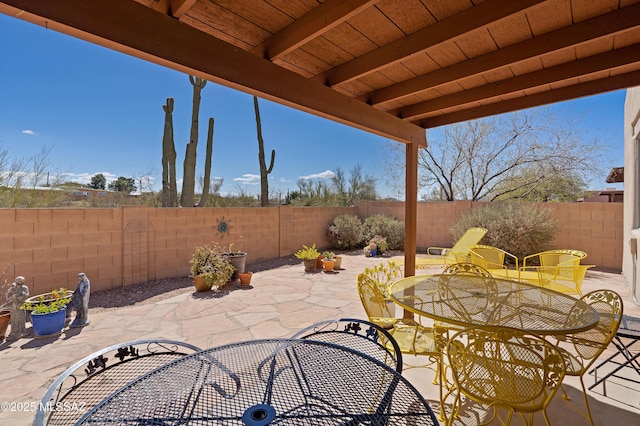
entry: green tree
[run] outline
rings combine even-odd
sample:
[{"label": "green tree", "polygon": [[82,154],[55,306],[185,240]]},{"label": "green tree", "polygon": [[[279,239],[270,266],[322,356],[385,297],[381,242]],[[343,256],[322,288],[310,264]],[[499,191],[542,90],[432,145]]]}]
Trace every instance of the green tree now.
[{"label": "green tree", "polygon": [[357,164],[351,169],[349,177],[338,167],[335,172],[327,173],[327,177],[321,180],[315,179],[299,179],[297,183],[298,190],[289,196],[289,200],[292,205],[315,206],[349,206],[357,204],[359,200],[368,199],[373,200],[377,199],[375,185],[376,179],[371,175],[363,173],[361,165]]},{"label": "green tree", "polygon": [[502,200],[516,199],[524,201],[545,202],[574,202],[579,199],[584,197],[587,185],[582,177],[573,173],[557,176],[552,180],[548,179],[541,179],[535,184],[530,184],[535,180],[530,174],[534,174],[537,176],[554,175],[553,171],[546,172],[545,170],[533,169],[523,170],[522,176],[515,176],[511,179],[503,182],[504,187],[497,186],[497,192],[507,194],[504,196],[498,195],[495,201]]},{"label": "green tree", "polygon": [[89,187],[96,189],[105,189],[106,187],[106,179],[104,175],[99,173],[93,176],[92,175],[91,181],[89,185]]},{"label": "green tree", "polygon": [[376,181],[374,176],[369,174],[364,173],[360,164],[356,164],[351,170],[348,180],[339,166],[331,180],[337,199],[338,205],[345,206],[351,206],[357,204],[359,200],[365,199],[374,200],[377,198],[375,183]]},{"label": "green tree", "polygon": [[135,180],[132,178],[121,177],[116,180],[109,183],[108,188],[113,191],[121,192],[125,192],[128,194],[137,190],[137,188],[135,184]]}]

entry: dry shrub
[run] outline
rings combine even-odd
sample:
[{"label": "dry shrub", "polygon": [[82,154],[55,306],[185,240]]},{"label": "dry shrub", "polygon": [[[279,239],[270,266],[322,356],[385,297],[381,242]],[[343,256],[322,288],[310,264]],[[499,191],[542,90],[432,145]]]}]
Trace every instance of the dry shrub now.
[{"label": "dry shrub", "polygon": [[364,234],[363,225],[360,219],[355,215],[345,215],[347,214],[338,216],[334,219],[333,223],[329,225],[327,233],[329,242],[334,249],[345,250],[356,248],[361,248],[364,243]]},{"label": "dry shrub", "polygon": [[500,248],[516,256],[521,259],[525,256],[547,250],[551,248],[551,244],[557,233],[560,225],[558,221],[553,219],[549,210],[540,207],[536,204],[527,202],[491,202],[485,206],[472,209],[462,216],[458,220],[450,229],[452,237],[456,240],[470,227],[485,227],[488,231],[480,243]]},{"label": "dry shrub", "polygon": [[404,222],[401,222],[394,218],[383,214],[376,214],[367,218],[366,218],[363,224],[364,230],[364,238],[367,242],[376,236],[385,237],[388,244],[388,248],[392,250],[402,250],[404,247],[404,241],[405,227]]}]

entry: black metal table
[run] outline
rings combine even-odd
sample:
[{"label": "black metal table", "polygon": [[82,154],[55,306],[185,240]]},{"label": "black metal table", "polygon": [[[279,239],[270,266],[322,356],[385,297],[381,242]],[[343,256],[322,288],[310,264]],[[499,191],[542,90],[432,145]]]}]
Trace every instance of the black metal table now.
[{"label": "black metal table", "polygon": [[392,368],[364,354],[342,346],[310,340],[286,339],[267,339],[235,343],[198,352],[168,363],[124,386],[83,416],[76,424],[177,425],[193,425],[214,424],[259,426],[271,424],[290,425],[438,425],[436,417],[427,402],[409,382]]}]

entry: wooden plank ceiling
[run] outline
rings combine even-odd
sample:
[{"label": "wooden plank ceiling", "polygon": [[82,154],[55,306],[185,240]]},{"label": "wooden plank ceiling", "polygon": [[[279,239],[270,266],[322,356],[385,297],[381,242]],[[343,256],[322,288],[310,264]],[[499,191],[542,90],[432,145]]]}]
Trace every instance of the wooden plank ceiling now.
[{"label": "wooden plank ceiling", "polygon": [[424,129],[633,86],[640,84],[640,0],[262,0],[120,0],[98,1],[74,0],[1,0],[0,12],[57,30],[284,104],[407,143],[427,144]]}]

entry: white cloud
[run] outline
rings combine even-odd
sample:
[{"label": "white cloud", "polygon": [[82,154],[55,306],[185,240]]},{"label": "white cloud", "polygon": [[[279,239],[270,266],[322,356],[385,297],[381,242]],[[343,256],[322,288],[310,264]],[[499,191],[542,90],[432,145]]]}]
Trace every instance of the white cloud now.
[{"label": "white cloud", "polygon": [[307,180],[314,179],[329,179],[335,176],[335,173],[330,170],[326,170],[326,171],[320,173],[303,176],[298,177],[301,179]]},{"label": "white cloud", "polygon": [[21,131],[22,134],[35,135],[36,133],[32,130],[26,129]]},{"label": "white cloud", "polygon": [[92,173],[78,173],[80,174],[72,173],[62,173],[61,178],[65,181],[75,182],[81,184],[87,185],[91,183],[91,178],[97,174],[101,174],[105,176],[107,183],[117,179],[117,177],[115,174],[108,172],[96,172]]},{"label": "white cloud", "polygon": [[259,184],[260,179],[260,175],[250,174],[245,174],[240,177],[234,178],[233,180],[240,183],[252,185],[253,184]]}]

